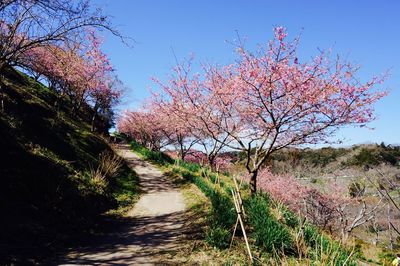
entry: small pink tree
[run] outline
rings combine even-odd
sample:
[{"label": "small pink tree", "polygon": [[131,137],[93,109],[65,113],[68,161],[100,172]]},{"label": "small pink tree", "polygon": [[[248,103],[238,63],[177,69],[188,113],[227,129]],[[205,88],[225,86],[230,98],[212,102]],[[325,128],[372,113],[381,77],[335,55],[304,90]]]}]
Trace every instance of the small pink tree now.
[{"label": "small pink tree", "polygon": [[190,128],[187,124],[183,123],[182,119],[174,113],[174,106],[168,102],[162,101],[157,94],[153,94],[153,96],[147,104],[149,107],[150,112],[155,113],[160,121],[162,127],[165,132],[165,137],[169,139],[169,144],[175,146],[175,148],[179,154],[179,159],[184,160],[186,156],[190,153],[194,145],[198,143],[198,140],[190,133],[192,132]]},{"label": "small pink tree", "polygon": [[24,53],[23,65],[35,72],[46,77],[50,85],[61,93],[61,95],[67,95],[70,101],[74,115],[78,112],[85,101],[92,104],[93,109],[92,126],[92,130],[94,130],[95,121],[100,111],[104,115],[110,112],[112,108],[118,101],[121,95],[121,84],[114,74],[112,66],[108,58],[100,49],[101,41],[96,35],[93,30],[88,33],[88,41],[84,43],[71,42],[62,47],[50,45],[33,48]]},{"label": "small pink tree", "polygon": [[70,45],[61,47],[50,45],[37,47],[29,50],[24,54],[24,65],[37,73],[39,73],[47,78],[50,86],[51,87],[59,91],[62,95],[66,95],[70,101],[74,113],[76,113],[80,108],[82,104],[88,96],[89,86],[88,82],[91,78],[88,65],[84,57],[80,55],[82,47],[71,43]]},{"label": "small pink tree", "polygon": [[114,70],[109,59],[101,50],[101,46],[102,42],[98,36],[96,36],[95,32],[91,31],[88,35],[89,42],[86,49],[85,60],[85,66],[82,67],[86,70],[86,84],[82,85],[88,88],[89,99],[92,104],[93,111],[91,128],[94,132],[96,119],[99,113],[103,116],[108,117],[108,120],[112,120],[112,108],[118,103],[122,93],[122,84],[118,79],[114,73]]},{"label": "small pink tree", "polygon": [[223,121],[212,100],[211,88],[207,87],[200,74],[191,74],[191,59],[188,62],[177,65],[174,69],[170,79],[167,83],[163,83],[156,79],[154,79],[160,86],[163,92],[161,97],[153,98],[154,101],[168,106],[169,114],[175,119],[176,123],[185,127],[184,131],[188,134],[195,140],[197,144],[202,146],[208,158],[208,163],[211,168],[215,168],[215,160],[220,152],[224,149],[229,140],[229,135],[221,130]]},{"label": "small pink tree", "polygon": [[119,119],[117,125],[118,131],[127,135],[132,138],[137,142],[142,145],[152,150],[158,151],[165,146],[169,145],[169,138],[165,136],[168,133],[164,130],[162,122],[156,114],[144,111],[126,111]]},{"label": "small pink tree", "polygon": [[343,240],[346,240],[355,229],[373,220],[385,204],[382,198],[377,202],[368,204],[366,198],[362,195],[352,198],[348,195],[347,191],[333,182],[327,184],[327,187],[325,192],[300,183],[298,180],[291,176],[274,175],[268,169],[264,169],[259,172],[260,181],[259,188],[263,191],[267,192],[273,199],[286,205],[292,211],[306,218],[312,223],[318,226],[324,230],[328,230],[332,233],[337,232]]}]

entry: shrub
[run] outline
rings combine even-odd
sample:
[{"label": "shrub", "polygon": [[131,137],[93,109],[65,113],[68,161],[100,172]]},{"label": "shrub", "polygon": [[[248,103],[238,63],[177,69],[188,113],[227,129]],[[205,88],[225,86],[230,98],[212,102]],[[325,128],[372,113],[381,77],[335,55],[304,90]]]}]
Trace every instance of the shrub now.
[{"label": "shrub", "polygon": [[280,211],[281,209],[281,213],[282,213],[285,220],[285,224],[290,227],[293,228],[299,226],[299,217],[298,217],[285,207],[283,206],[281,206]]},{"label": "shrub", "polygon": [[110,179],[115,177],[121,167],[123,163],[123,159],[119,156],[114,153],[108,152],[104,153],[101,153],[99,157],[99,165],[97,169],[98,172],[102,173],[104,177]]},{"label": "shrub", "polygon": [[250,225],[252,226],[254,230],[252,234],[256,240],[256,244],[261,247],[267,252],[282,251],[286,253],[293,253],[293,241],[290,234],[288,230],[273,217],[271,215],[269,212],[269,201],[266,197],[261,195],[257,195],[245,201],[245,203]]},{"label": "shrub", "polygon": [[174,160],[166,154],[160,151],[153,151],[146,148],[134,141],[131,141],[131,146],[133,150],[141,155],[146,159],[160,165],[165,165],[174,163]]},{"label": "shrub", "polygon": [[81,173],[78,173],[77,176],[86,186],[86,190],[96,193],[101,194],[105,194],[110,191],[108,191],[110,182],[113,182],[115,178],[123,164],[123,159],[117,155],[113,153],[109,152],[105,152],[100,154],[99,159],[99,165],[95,168],[90,166],[89,170]]},{"label": "shrub", "polygon": [[321,265],[333,265],[337,266],[346,265],[357,265],[352,257],[352,253],[343,248],[338,242],[332,240],[321,234],[315,226],[308,224],[304,225],[304,239],[307,245],[311,247],[308,255],[313,261],[318,262],[323,264]]},{"label": "shrub", "polygon": [[213,217],[213,221],[217,224],[229,229],[232,228],[236,221],[236,213],[234,205],[230,197],[225,194],[222,193],[215,190],[213,190],[210,196],[211,204],[212,202]]},{"label": "shrub", "polygon": [[347,164],[360,166],[371,165],[378,165],[379,163],[379,156],[372,150],[366,148],[362,148],[359,153],[352,158]]},{"label": "shrub", "polygon": [[205,238],[206,242],[214,247],[221,249],[227,248],[228,247],[231,236],[231,235],[230,231],[226,229],[219,226],[210,226],[206,232],[206,236]]},{"label": "shrub", "polygon": [[366,187],[364,183],[354,181],[354,182],[351,183],[348,188],[349,190],[349,195],[353,198],[359,197],[364,195],[364,194]]}]

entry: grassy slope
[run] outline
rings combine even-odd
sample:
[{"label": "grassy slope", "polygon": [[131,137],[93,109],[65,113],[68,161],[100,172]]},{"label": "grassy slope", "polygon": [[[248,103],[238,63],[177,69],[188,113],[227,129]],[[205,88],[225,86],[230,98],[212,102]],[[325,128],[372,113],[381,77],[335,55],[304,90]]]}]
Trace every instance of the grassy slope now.
[{"label": "grassy slope", "polygon": [[103,138],[90,132],[88,115],[83,114],[79,117],[72,117],[66,100],[61,98],[58,113],[54,105],[58,96],[55,92],[16,71],[9,69],[2,80],[3,97],[5,97],[5,111],[0,113],[0,211],[2,215],[0,222],[0,261],[18,261],[25,258],[31,258],[33,254],[47,256],[55,250],[57,246],[67,243],[75,236],[93,229],[101,213],[132,203],[137,193],[137,176],[125,165],[121,168],[117,177],[110,181],[106,191],[101,193],[92,188],[86,174],[91,167],[97,167],[99,154],[105,151],[113,152]]}]

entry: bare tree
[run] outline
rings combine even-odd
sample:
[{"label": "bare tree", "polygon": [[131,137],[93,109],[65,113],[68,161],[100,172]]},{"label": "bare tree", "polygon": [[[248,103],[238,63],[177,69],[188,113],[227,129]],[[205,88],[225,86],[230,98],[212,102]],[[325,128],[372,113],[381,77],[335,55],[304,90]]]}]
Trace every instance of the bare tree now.
[{"label": "bare tree", "polygon": [[7,65],[16,65],[20,64],[21,55],[28,50],[43,45],[58,45],[72,39],[79,37],[83,37],[87,33],[82,28],[94,28],[107,30],[119,37],[123,38],[121,34],[113,28],[107,16],[103,15],[100,9],[94,9],[90,4],[90,0],[80,0],[76,1],[62,0],[6,0],[0,2],[0,72]]}]

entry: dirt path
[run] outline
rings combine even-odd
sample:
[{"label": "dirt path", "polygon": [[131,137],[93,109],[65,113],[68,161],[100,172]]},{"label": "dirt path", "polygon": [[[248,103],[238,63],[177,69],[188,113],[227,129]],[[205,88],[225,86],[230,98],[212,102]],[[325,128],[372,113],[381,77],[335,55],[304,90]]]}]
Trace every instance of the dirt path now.
[{"label": "dirt path", "polygon": [[152,265],[162,263],[161,257],[166,253],[170,254],[179,249],[179,237],[182,236],[185,211],[185,205],[183,197],[178,188],[157,169],[150,164],[142,160],[135,154],[128,149],[128,146],[120,145],[117,151],[120,155],[126,159],[129,164],[139,175],[141,187],[145,194],[141,197],[132,210],[128,211],[128,218],[122,228],[116,232],[103,235],[95,239],[95,244],[72,251],[63,259],[62,265],[135,265],[139,264],[144,265]]}]

